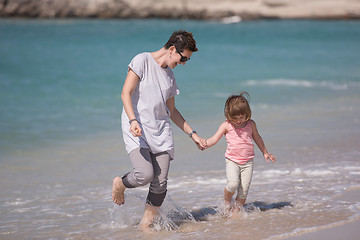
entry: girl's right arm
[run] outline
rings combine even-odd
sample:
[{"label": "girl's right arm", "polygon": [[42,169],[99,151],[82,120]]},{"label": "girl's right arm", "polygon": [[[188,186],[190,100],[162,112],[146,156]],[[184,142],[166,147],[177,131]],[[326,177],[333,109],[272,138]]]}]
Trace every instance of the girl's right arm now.
[{"label": "girl's right arm", "polygon": [[[140,79],[139,78],[135,73],[135,72],[130,69],[128,72],[124,85],[122,90],[121,97],[125,111],[129,119],[130,120],[135,119],[135,116],[133,108],[132,103],[131,97],[135,90],[137,86]],[[129,128],[130,134],[131,132],[134,137],[138,137],[141,136],[141,131],[142,131],[138,122],[136,121],[132,121],[130,125],[130,130]]]},{"label": "girl's right arm", "polygon": [[208,148],[216,144],[226,132],[227,130],[227,124],[229,123],[225,122],[221,124],[217,131],[213,136],[206,140],[207,144],[207,148]]}]

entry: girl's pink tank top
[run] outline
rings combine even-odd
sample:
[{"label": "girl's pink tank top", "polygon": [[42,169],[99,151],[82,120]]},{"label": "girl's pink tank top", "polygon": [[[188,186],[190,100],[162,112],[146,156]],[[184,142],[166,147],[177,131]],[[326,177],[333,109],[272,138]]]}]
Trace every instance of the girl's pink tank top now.
[{"label": "girl's pink tank top", "polygon": [[225,135],[227,143],[227,147],[225,157],[239,164],[243,164],[254,158],[255,154],[254,152],[254,148],[252,136],[252,129],[251,124],[249,120],[244,128],[236,129],[233,126],[228,120],[227,122],[229,127],[229,131]]}]

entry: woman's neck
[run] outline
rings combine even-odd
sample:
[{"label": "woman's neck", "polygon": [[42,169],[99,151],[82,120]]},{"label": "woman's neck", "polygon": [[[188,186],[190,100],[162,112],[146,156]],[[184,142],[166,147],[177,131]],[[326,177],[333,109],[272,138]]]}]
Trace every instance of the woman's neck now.
[{"label": "woman's neck", "polygon": [[153,52],[151,52],[151,54],[154,59],[162,68],[166,68],[168,66],[167,61],[167,55],[168,51],[164,48],[161,48],[160,50]]}]

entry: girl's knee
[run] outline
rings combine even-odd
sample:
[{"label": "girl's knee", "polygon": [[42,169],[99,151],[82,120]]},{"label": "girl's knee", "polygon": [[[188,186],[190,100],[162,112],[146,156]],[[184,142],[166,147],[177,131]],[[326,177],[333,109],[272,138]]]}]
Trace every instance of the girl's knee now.
[{"label": "girl's knee", "polygon": [[248,194],[249,189],[249,185],[244,185],[246,186],[239,186],[238,191],[237,198],[242,199],[246,199]]},{"label": "girl's knee", "polygon": [[229,192],[233,193],[238,189],[239,183],[240,182],[234,181],[228,181],[226,186],[226,190]]}]

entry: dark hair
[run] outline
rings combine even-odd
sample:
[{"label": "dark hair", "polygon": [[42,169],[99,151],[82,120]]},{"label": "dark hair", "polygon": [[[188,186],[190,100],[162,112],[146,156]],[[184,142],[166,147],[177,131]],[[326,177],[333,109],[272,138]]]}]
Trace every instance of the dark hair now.
[{"label": "dark hair", "polygon": [[169,49],[171,46],[175,46],[176,49],[181,52],[185,50],[185,49],[194,52],[198,51],[197,47],[196,46],[196,42],[194,38],[193,39],[193,34],[182,30],[181,30],[173,32],[168,41],[164,46],[165,49]]},{"label": "dark hair", "polygon": [[246,117],[246,121],[248,121],[251,117],[251,109],[249,104],[250,96],[247,92],[242,92],[238,95],[231,95],[226,101],[224,109],[224,114],[227,120],[231,121],[233,120],[235,116],[241,115],[245,115]]}]

